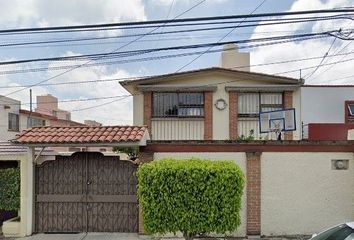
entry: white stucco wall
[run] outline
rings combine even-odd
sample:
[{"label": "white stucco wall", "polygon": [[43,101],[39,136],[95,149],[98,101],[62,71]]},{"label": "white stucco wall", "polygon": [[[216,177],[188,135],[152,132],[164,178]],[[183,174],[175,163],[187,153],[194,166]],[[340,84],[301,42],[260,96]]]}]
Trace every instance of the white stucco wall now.
[{"label": "white stucco wall", "polygon": [[[184,159],[191,158],[191,157],[203,159],[220,160],[231,160],[238,164],[246,176],[246,157],[245,153],[233,153],[221,152],[217,153],[213,152],[209,152],[197,153],[190,152],[188,153],[154,153],[154,160],[157,160],[165,158]],[[244,193],[242,199],[242,207],[240,215],[241,215],[241,224],[236,232],[231,235],[238,237],[242,237],[246,236],[246,187],[245,185]]]},{"label": "white stucco wall", "polygon": [[133,125],[137,125],[139,126],[144,124],[143,120],[144,116],[144,110],[143,112],[144,106],[144,101],[143,94],[135,94],[133,97]]},{"label": "white stucco wall", "polygon": [[1,96],[0,99],[0,141],[7,141],[15,138],[15,135],[19,132],[13,131],[9,131],[8,128],[8,114],[10,113],[19,114],[20,105],[20,101],[6,97]]},{"label": "white stucco wall", "polygon": [[28,194],[27,183],[26,185],[28,173],[27,171],[28,167],[28,163],[26,154],[17,154],[15,155],[0,155],[0,161],[18,161],[20,169],[20,180],[21,184],[20,191],[20,208],[19,215],[21,219],[19,222],[12,223],[11,225],[16,225],[12,228],[8,228],[8,224],[4,223],[3,228],[3,232],[5,236],[18,237],[22,237],[26,236],[27,228],[27,221],[28,217],[27,212],[28,212],[27,203]]},{"label": "white stucco wall", "polygon": [[[263,153],[261,156],[261,165],[262,169],[261,174],[261,227],[263,235],[281,235],[304,234],[313,234],[333,225],[348,221],[354,221],[354,160],[353,153]],[[332,170],[331,159],[349,159],[349,170]]]},{"label": "white stucco wall", "polygon": [[302,108],[301,112],[302,120],[304,124],[313,123],[344,123],[345,119],[344,118],[345,115],[344,110],[344,102],[347,100],[354,100],[354,87],[301,87],[301,102]]}]

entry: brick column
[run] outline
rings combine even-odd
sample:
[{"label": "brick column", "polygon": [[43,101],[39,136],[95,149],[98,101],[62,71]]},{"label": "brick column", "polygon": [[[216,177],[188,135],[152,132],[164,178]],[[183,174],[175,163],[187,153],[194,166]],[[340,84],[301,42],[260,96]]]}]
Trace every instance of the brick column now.
[{"label": "brick column", "polygon": [[246,152],[246,168],[247,174],[246,172],[247,194],[247,226],[246,224],[247,231],[247,235],[261,235],[261,161],[260,156],[261,158],[261,152]]},{"label": "brick column", "polygon": [[144,110],[143,118],[143,122],[148,128],[149,133],[151,134],[151,125],[152,107],[152,92],[144,92],[143,95],[143,102],[144,100],[143,107],[144,107],[143,112]]},{"label": "brick column", "polygon": [[211,92],[205,92],[204,95],[204,140],[212,140],[213,136],[213,119],[212,121],[213,115],[213,93]]},{"label": "brick column", "polygon": [[[146,152],[144,151],[144,147],[140,147],[139,151],[140,150],[137,163],[140,164],[142,164],[147,163],[153,161],[154,152]],[[139,203],[138,223],[138,233],[141,234],[145,234],[144,230],[143,213],[142,209]]]},{"label": "brick column", "polygon": [[230,140],[236,140],[238,136],[238,128],[237,130],[238,124],[238,94],[239,93],[230,91],[229,94],[229,136]]},{"label": "brick column", "polygon": [[[284,107],[285,109],[292,108],[293,106],[293,92],[291,91],[284,91],[283,100],[284,98]],[[284,137],[283,139],[286,140],[293,140],[293,132],[285,132]]]}]

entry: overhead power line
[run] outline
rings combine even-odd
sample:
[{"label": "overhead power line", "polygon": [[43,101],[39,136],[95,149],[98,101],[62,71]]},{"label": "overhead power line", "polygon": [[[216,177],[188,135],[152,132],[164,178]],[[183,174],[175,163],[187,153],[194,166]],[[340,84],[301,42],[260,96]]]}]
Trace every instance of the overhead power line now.
[{"label": "overhead power line", "polygon": [[[201,57],[206,53],[211,50],[214,46],[210,46],[208,49],[197,56],[187,63],[182,66],[183,67],[178,68],[176,72],[178,72],[182,70],[194,62]],[[248,18],[246,16],[238,25],[234,27],[217,41],[217,43],[219,43],[221,42],[228,36],[238,27]],[[251,13],[252,14],[263,5],[266,1],[267,0],[263,0]]]},{"label": "overhead power line", "polygon": [[209,21],[233,19],[256,18],[274,17],[281,16],[307,15],[316,14],[344,13],[354,13],[354,8],[348,8],[344,9],[331,9],[313,10],[305,11],[283,12],[263,13],[257,14],[235,15],[223,16],[211,17],[189,18],[180,19],[164,20],[146,21],[128,22],[101,24],[84,25],[68,26],[47,27],[37,28],[32,28],[10,29],[6,29],[0,30],[0,33],[7,33],[30,32],[36,32],[49,31],[64,30],[81,29],[104,28],[108,28],[120,26],[133,26],[140,25],[163,24],[173,23],[192,22]]},{"label": "overhead power line", "polygon": [[[79,37],[73,38],[44,40],[36,41],[16,42],[12,41],[10,42],[0,43],[0,47],[28,46],[36,45],[49,44],[63,43],[78,42],[82,42],[98,40],[104,40],[126,38],[133,37],[137,37],[142,35],[151,36],[158,35],[162,35],[182,33],[187,33],[204,31],[213,31],[227,29],[233,29],[236,27],[233,25],[229,26],[225,26],[202,28],[192,28],[179,30],[169,31],[165,31],[148,33],[120,34],[115,36],[85,37]],[[245,28],[259,26],[275,25],[284,24],[294,24],[307,22],[318,21],[334,20],[347,19],[353,19],[348,17],[339,16],[337,17],[323,17],[297,18],[300,20],[292,21],[287,21],[287,19],[273,19],[269,23],[265,18],[261,23],[257,22],[253,24],[245,24],[241,25],[244,21],[238,21],[237,28]],[[158,27],[166,27],[162,25]],[[212,24],[210,23],[202,23],[205,24]],[[169,28],[171,25],[168,25]]]},{"label": "overhead power line", "polygon": [[[9,70],[0,71],[0,75],[4,75],[13,74],[33,72],[50,71],[69,69],[77,66],[86,67],[91,67],[105,65],[113,65],[130,63],[135,62],[139,62],[155,60],[160,60],[168,58],[173,58],[182,57],[204,53],[204,54],[209,53],[221,52],[223,50],[221,49],[216,50],[200,51],[166,55],[141,58],[125,59],[122,57],[117,57],[124,60],[118,60],[112,61],[112,60],[104,62],[97,62],[84,65],[86,66],[81,66],[81,64],[54,66],[38,68],[15,69]],[[239,46],[239,49],[244,49],[255,48],[273,45],[278,44],[282,44],[291,42],[295,42],[307,40],[312,39],[318,39],[323,38],[329,36],[324,35],[322,36],[314,36],[310,37],[293,39],[289,40],[282,40],[270,42],[256,44],[241,46]],[[116,57],[107,58],[104,59],[111,59]]]},{"label": "overhead power line", "polygon": [[[156,77],[156,75],[152,75],[146,76],[147,75],[143,76],[135,77],[120,78],[100,79],[96,79],[77,81],[60,82],[56,83],[46,83],[38,85],[36,86],[52,86],[65,85],[86,84],[94,83],[109,82],[121,81],[130,80],[135,80],[145,78],[149,78]],[[258,64],[246,65],[232,67],[231,69],[236,69],[234,70],[253,67],[257,67],[273,65],[290,63],[306,61],[312,60],[321,59],[324,57],[322,56],[318,56],[314,57],[311,57],[294,59],[279,61],[263,63]],[[350,52],[341,53],[335,54],[327,55],[327,59],[328,58],[339,56],[347,56],[353,54],[354,54],[354,50]],[[0,86],[0,90],[1,89],[22,88],[32,86],[30,85],[20,85],[16,86]],[[223,50],[221,50],[212,50],[209,52],[219,52]],[[202,52],[197,52],[195,53],[199,54]]]},{"label": "overhead power line", "polygon": [[[35,86],[51,80],[63,75],[74,70],[86,65],[93,61],[94,60],[90,60],[80,65],[69,69],[65,71],[43,80],[31,85],[32,86],[28,87],[11,92],[3,97],[6,97],[13,94],[24,90]],[[179,17],[190,11],[206,1],[207,0],[202,0],[192,6],[180,14],[174,17],[172,20],[176,20]],[[117,48],[116,48],[112,51],[109,53],[114,53],[131,44],[143,38],[146,35],[143,35],[139,37]],[[159,29],[161,27],[157,27],[145,34],[148,34],[153,32]],[[1,96],[0,98],[1,100]]]},{"label": "overhead power line", "polygon": [[[157,48],[143,49],[126,51],[114,52],[109,52],[89,54],[74,55],[70,56],[60,57],[42,58],[28,59],[15,60],[11,61],[4,61],[0,62],[0,65],[9,65],[27,63],[33,62],[52,61],[66,61],[81,60],[90,59],[94,60],[101,59],[105,59],[112,56],[121,58],[124,57],[134,56],[138,54],[143,54],[147,53],[174,50],[190,49],[220,46],[227,44],[233,43],[238,44],[242,44],[256,42],[274,41],[290,39],[294,39],[311,37],[329,35],[330,33],[334,33],[338,31],[325,31],[327,32],[310,33],[304,34],[286,35],[270,37],[238,40],[236,41],[231,41],[223,42],[219,41],[214,43],[208,43],[188,45],[182,45],[169,47]],[[220,39],[223,40],[224,38]]]},{"label": "overhead power line", "polygon": [[309,78],[320,68],[323,63],[325,59],[328,55],[334,44],[337,38],[334,38],[329,48],[324,55],[319,64],[312,72],[305,76],[304,75],[304,79],[308,79]]}]

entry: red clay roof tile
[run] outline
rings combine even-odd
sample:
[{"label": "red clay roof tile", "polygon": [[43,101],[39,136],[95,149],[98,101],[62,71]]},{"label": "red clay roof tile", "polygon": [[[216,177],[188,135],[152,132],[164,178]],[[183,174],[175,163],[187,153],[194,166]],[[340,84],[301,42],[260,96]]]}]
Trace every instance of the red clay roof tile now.
[{"label": "red clay roof tile", "polygon": [[38,144],[43,143],[47,144],[84,143],[93,143],[97,142],[104,143],[127,142],[135,142],[140,141],[143,137],[147,129],[145,126],[118,126],[96,127],[79,126],[63,127],[58,127],[49,126],[45,127],[36,127],[24,130],[19,134],[14,142],[18,143],[27,144],[25,143],[31,144],[35,143]]}]

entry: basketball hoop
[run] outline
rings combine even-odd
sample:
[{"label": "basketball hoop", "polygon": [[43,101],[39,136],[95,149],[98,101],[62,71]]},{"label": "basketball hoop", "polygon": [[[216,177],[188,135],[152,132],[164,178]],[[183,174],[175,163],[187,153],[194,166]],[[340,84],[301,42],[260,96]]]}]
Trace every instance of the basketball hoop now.
[{"label": "basketball hoop", "polygon": [[291,131],[295,131],[296,129],[295,114],[295,110],[296,109],[292,108],[290,109],[286,109],[271,111],[264,112],[260,112],[259,117],[260,134],[261,133],[275,133],[276,135],[277,140],[281,140],[281,137],[282,133],[280,132]]}]

